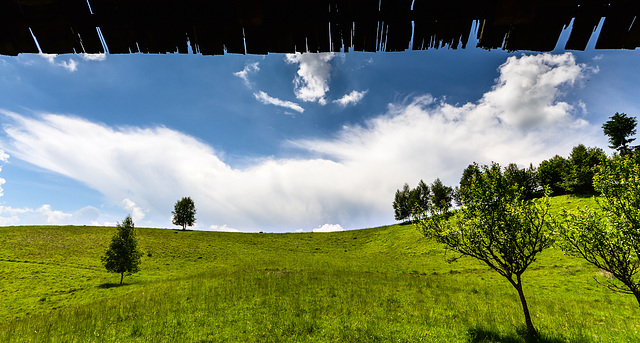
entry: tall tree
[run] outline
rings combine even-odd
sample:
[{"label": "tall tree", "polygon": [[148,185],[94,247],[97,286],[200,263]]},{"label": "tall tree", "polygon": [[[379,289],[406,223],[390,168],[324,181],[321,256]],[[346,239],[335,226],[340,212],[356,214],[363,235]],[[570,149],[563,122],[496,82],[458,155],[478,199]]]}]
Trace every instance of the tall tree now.
[{"label": "tall tree", "polygon": [[609,137],[609,147],[616,150],[621,154],[626,154],[629,150],[628,144],[635,140],[626,138],[635,134],[636,134],[636,129],[637,121],[636,117],[629,117],[624,113],[618,113],[616,112],[609,120],[602,125],[603,130],[605,135]]},{"label": "tall tree", "polygon": [[565,190],[562,186],[563,176],[569,172],[568,165],[569,167],[568,161],[564,158],[558,155],[556,155],[550,159],[542,161],[537,169],[537,177],[542,187],[548,187],[553,195],[561,195],[565,193]]},{"label": "tall tree", "polygon": [[117,224],[117,231],[113,237],[109,246],[102,259],[102,263],[109,272],[120,273],[120,286],[123,282],[124,273],[135,273],[139,271],[140,258],[142,254],[138,247],[133,220],[129,214],[123,222]]},{"label": "tall tree", "polygon": [[524,200],[523,188],[513,184],[504,176],[499,165],[494,163],[490,166],[476,166],[469,169],[468,182],[459,187],[461,207],[452,213],[433,204],[425,211],[414,214],[416,227],[426,237],[432,238],[465,256],[473,257],[481,261],[507,279],[517,291],[522,305],[526,326],[530,336],[537,337],[538,333],[533,325],[523,289],[522,275],[530,264],[535,261],[536,255],[553,244],[550,224],[548,192],[542,199]]},{"label": "tall tree", "polygon": [[573,148],[568,160],[568,170],[564,175],[562,186],[567,192],[575,194],[596,194],[593,185],[594,167],[606,160],[606,155],[602,149],[598,148],[585,147],[583,143]]},{"label": "tall tree", "polygon": [[[430,187],[431,191],[430,201],[433,205],[437,207],[442,211],[448,211],[452,207],[452,203],[454,196],[454,191],[452,187],[444,185],[440,179],[436,178]],[[426,209],[428,207],[422,207]]]},{"label": "tall tree", "polygon": [[394,215],[395,219],[399,221],[403,221],[410,218],[411,213],[410,200],[411,191],[409,185],[405,183],[402,189],[398,189],[395,194],[394,203],[393,201]]},{"label": "tall tree", "polygon": [[190,197],[183,197],[181,200],[177,201],[172,212],[173,217],[172,222],[174,225],[181,226],[184,231],[187,226],[193,226],[196,221],[195,215],[196,211],[195,205],[193,201]]},{"label": "tall tree", "polygon": [[561,247],[569,253],[583,258],[590,263],[609,273],[609,277],[604,279],[604,284],[612,290],[622,293],[633,294],[640,306],[640,167],[632,156],[615,156],[596,168],[597,172],[594,178],[594,187],[602,195],[597,201],[599,209],[584,209],[571,213],[564,211],[564,220],[560,226],[559,231],[562,238]]}]

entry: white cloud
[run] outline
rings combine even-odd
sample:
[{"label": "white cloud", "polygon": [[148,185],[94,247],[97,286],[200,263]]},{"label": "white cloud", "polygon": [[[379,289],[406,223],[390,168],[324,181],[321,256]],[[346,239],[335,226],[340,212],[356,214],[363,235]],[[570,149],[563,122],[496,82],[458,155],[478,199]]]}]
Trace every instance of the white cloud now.
[{"label": "white cloud", "polygon": [[70,72],[75,72],[77,69],[77,63],[74,59],[70,58],[66,61],[57,62],[56,59],[59,56],[55,54],[48,54],[40,53],[42,54],[38,54],[43,58],[48,61],[48,63],[54,66],[59,66],[64,68]]},{"label": "white cloud", "polygon": [[[4,151],[1,148],[0,150],[0,172],[1,172],[4,165],[8,160],[10,156]],[[0,197],[2,197],[4,195],[2,185],[3,185],[7,182],[6,181],[4,178],[0,178]]]},{"label": "white cloud", "polygon": [[0,226],[12,226],[18,224],[20,220],[19,219],[17,216],[8,217],[4,217],[0,216]]},{"label": "white cloud", "polygon": [[354,90],[350,93],[346,94],[341,98],[333,101],[333,102],[345,107],[349,105],[354,104],[354,105],[360,102],[364,97],[368,91],[369,90],[367,90],[360,92]]},{"label": "white cloud", "polygon": [[122,201],[122,205],[124,209],[128,211],[131,216],[134,223],[137,223],[143,219],[144,219],[145,215],[146,215],[144,210],[138,206],[133,201],[128,198],[126,198]]},{"label": "white cloud", "polygon": [[71,220],[72,214],[68,213],[65,213],[61,211],[55,211],[51,209],[51,205],[47,204],[43,205],[35,211],[38,215],[37,218],[44,218],[44,222],[47,224],[52,224],[54,225],[67,223],[70,218]]},{"label": "white cloud", "polygon": [[266,93],[262,91],[258,91],[260,92],[254,93],[254,97],[259,101],[264,104],[277,106],[286,108],[302,113],[304,112],[304,108],[303,108],[295,102],[287,101],[276,98],[270,96]]},{"label": "white cloud", "polygon": [[217,225],[211,225],[209,228],[209,230],[213,231],[226,232],[241,232],[240,230],[233,228],[229,227],[226,225],[219,226]]},{"label": "white cloud", "polygon": [[344,231],[344,229],[338,224],[325,224],[323,225],[318,227],[312,230],[312,232],[316,233],[321,232],[329,232]]},{"label": "white cloud", "polygon": [[242,79],[248,87],[250,87],[249,74],[252,73],[258,72],[260,70],[259,66],[259,62],[254,62],[246,65],[242,71],[234,73],[234,75]]},{"label": "white cloud", "polygon": [[106,59],[106,55],[105,53],[101,53],[93,54],[82,53],[81,55],[80,53],[81,58],[86,61],[105,61]]},{"label": "white cloud", "polygon": [[286,63],[299,64],[299,68],[296,76],[294,80],[294,91],[298,99],[307,102],[317,102],[322,105],[326,104],[325,94],[329,91],[329,87],[328,83],[330,76],[331,66],[329,62],[335,55],[332,53],[297,53],[284,56]]},{"label": "white cloud", "polygon": [[[394,192],[406,182],[416,184],[421,179],[430,182],[438,177],[450,186],[457,183],[464,168],[471,162],[487,163],[494,161],[504,164],[514,162],[522,165],[535,164],[556,154],[567,156],[572,147],[580,143],[590,146],[606,144],[599,127],[585,124],[575,112],[580,112],[571,104],[561,101],[561,90],[574,84],[585,72],[585,67],[575,63],[571,55],[541,55],[508,59],[500,68],[501,75],[494,87],[475,103],[452,105],[427,95],[415,97],[407,103],[390,105],[387,113],[370,119],[365,125],[351,125],[330,139],[293,140],[288,143],[315,158],[283,159],[262,159],[242,169],[235,169],[224,162],[213,148],[194,138],[164,127],[142,128],[114,128],[79,118],[52,114],[30,117],[4,112],[10,120],[4,127],[5,135],[1,144],[12,156],[78,181],[100,192],[115,205],[126,198],[135,199],[137,205],[148,210],[146,218],[155,218],[157,227],[170,225],[167,218],[176,200],[185,195],[191,196],[198,209],[197,220],[205,227],[221,222],[242,230],[289,231],[319,223],[337,223],[349,227],[367,227],[393,222],[392,200]],[[539,116],[532,116],[531,105]]]}]

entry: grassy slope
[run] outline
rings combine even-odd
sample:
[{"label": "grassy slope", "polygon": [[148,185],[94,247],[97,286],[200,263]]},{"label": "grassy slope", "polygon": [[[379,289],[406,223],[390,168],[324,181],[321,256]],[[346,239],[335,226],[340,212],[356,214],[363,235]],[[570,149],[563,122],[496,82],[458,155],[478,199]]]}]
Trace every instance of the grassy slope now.
[{"label": "grassy slope", "polygon": [[[0,323],[0,341],[79,341],[319,341],[440,341],[445,342],[522,341],[523,319],[516,293],[506,281],[474,260],[464,258],[453,264],[445,263],[445,250],[439,245],[425,240],[410,224],[371,229],[323,234],[250,234],[138,229],[139,242],[145,253],[140,273],[125,277],[126,286],[117,286],[120,277],[105,272],[99,261],[115,229],[90,227],[0,227]],[[637,303],[632,297],[615,294],[597,285],[593,278],[599,271],[554,249],[544,252],[524,275],[525,288],[536,325],[547,341],[625,342],[640,340]],[[593,205],[591,198],[558,197],[553,199],[555,208]]]}]

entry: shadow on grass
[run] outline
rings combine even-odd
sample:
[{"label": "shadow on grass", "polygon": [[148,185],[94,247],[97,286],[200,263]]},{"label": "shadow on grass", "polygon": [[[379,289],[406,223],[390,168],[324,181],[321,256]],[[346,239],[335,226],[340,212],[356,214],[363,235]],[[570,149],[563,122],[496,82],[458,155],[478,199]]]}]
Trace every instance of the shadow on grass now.
[{"label": "shadow on grass", "polygon": [[123,283],[122,285],[118,283],[104,283],[99,285],[98,284],[97,288],[104,289],[108,289],[116,287],[123,287],[128,285],[126,283]]},{"label": "shadow on grass", "polygon": [[[473,328],[468,331],[469,336],[468,341],[470,343],[487,343],[491,342],[510,343],[562,343],[566,341],[560,338],[548,337],[544,337],[547,336],[543,334],[538,338],[528,337],[526,329],[518,330],[517,334],[504,334],[482,328]],[[587,343],[587,340],[582,341]]]}]

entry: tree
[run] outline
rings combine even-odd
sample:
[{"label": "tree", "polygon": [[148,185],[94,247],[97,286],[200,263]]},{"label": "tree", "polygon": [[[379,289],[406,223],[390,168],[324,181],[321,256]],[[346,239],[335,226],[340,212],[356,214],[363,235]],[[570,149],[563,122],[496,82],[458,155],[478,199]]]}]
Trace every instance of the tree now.
[{"label": "tree", "polygon": [[624,113],[618,113],[616,112],[610,119],[602,125],[605,136],[609,136],[609,147],[616,150],[623,155],[629,151],[628,144],[636,139],[627,139],[627,137],[634,135],[636,132],[637,119],[634,117],[629,117]]},{"label": "tree", "polygon": [[596,168],[597,172],[594,177],[594,188],[603,195],[600,199],[596,199],[599,209],[586,208],[572,213],[565,211],[563,220],[559,226],[559,231],[561,238],[561,246],[567,253],[581,257],[598,268],[607,272],[609,277],[605,278],[604,283],[609,289],[622,293],[634,295],[640,306],[640,277],[638,273],[640,269],[640,167],[631,156],[615,156]]},{"label": "tree", "polygon": [[395,194],[394,203],[393,201],[394,215],[395,219],[399,221],[403,221],[410,218],[411,212],[411,207],[409,203],[410,201],[410,195],[411,191],[409,186],[406,182],[403,186],[402,190],[398,189]]},{"label": "tree", "polygon": [[602,149],[598,148],[588,148],[581,144],[573,148],[568,160],[568,169],[564,176],[562,186],[567,192],[575,194],[596,194],[593,185],[594,167],[606,160],[606,155]]},{"label": "tree", "polygon": [[564,175],[568,173],[568,161],[564,158],[558,155],[556,155],[550,159],[542,161],[537,170],[537,177],[541,186],[544,187],[548,187],[553,195],[560,195],[565,194],[565,190],[562,185]]},{"label": "tree", "polygon": [[504,175],[512,185],[517,185],[522,187],[525,200],[528,200],[539,196],[542,190],[538,181],[536,169],[530,164],[529,168],[521,169],[514,163],[510,163],[505,169]]},{"label": "tree", "polygon": [[461,207],[452,213],[433,204],[425,211],[414,214],[416,227],[426,237],[434,239],[462,255],[478,259],[507,279],[512,286],[517,290],[522,306],[527,329],[530,336],[537,337],[537,332],[532,322],[522,285],[522,275],[530,264],[535,261],[536,255],[553,244],[550,224],[548,191],[541,199],[524,200],[523,188],[508,181],[498,164],[494,163],[490,166],[477,166],[468,168],[468,182],[460,186],[459,191]]},{"label": "tree", "polygon": [[172,212],[173,217],[172,222],[174,225],[181,226],[184,231],[187,226],[193,226],[196,221],[195,217],[196,211],[195,205],[193,201],[190,197],[183,197],[181,200],[177,201]]},{"label": "tree", "polygon": [[130,215],[128,215],[123,222],[117,224],[117,231],[113,237],[107,250],[101,260],[107,271],[121,274],[120,286],[123,282],[124,273],[135,273],[139,271],[140,260],[142,253],[138,248],[134,225]]},{"label": "tree", "polygon": [[[431,192],[430,199],[433,205],[437,207],[442,211],[448,211],[452,207],[452,203],[454,196],[454,192],[453,188],[445,185],[442,182],[438,177],[430,186]],[[425,210],[429,205],[421,207]]]}]

